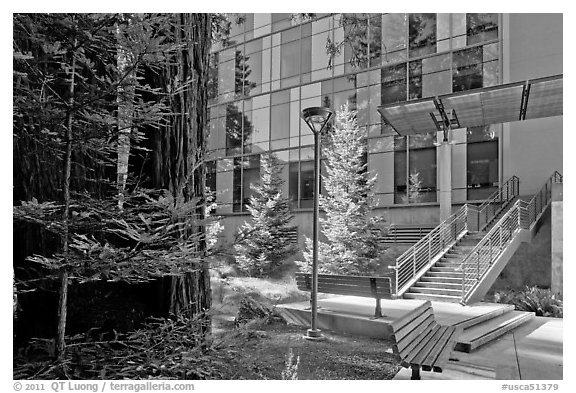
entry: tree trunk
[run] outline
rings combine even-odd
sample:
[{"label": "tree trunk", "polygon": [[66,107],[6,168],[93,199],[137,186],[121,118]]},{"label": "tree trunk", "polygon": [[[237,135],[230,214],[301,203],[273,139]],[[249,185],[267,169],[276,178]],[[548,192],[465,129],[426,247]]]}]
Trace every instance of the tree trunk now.
[{"label": "tree trunk", "polygon": [[[75,67],[76,63],[75,54],[73,51],[69,91],[69,107],[67,112],[66,135],[66,152],[64,164],[64,174],[63,197],[64,201],[63,224],[63,252],[65,260],[64,265],[60,273],[60,285],[58,309],[58,320],[56,344],[56,355],[59,360],[63,360],[65,355],[65,337],[67,310],[67,301],[69,281],[68,273],[67,269],[69,253],[69,221],[70,199],[70,185],[72,152],[72,125],[73,115],[72,111],[74,103]],[[76,40],[73,45],[76,47]]]},{"label": "tree trunk", "polygon": [[198,255],[203,262],[186,275],[172,278],[169,311],[175,314],[186,312],[191,316],[203,318],[208,331],[210,326],[208,316],[204,313],[211,307],[210,282],[208,266],[205,260],[206,247],[204,221],[205,203],[205,168],[204,164],[205,138],[207,123],[207,97],[209,53],[211,42],[211,14],[175,14],[175,43],[179,48],[175,58],[171,59],[165,69],[163,85],[169,86],[171,110],[172,114],[169,128],[155,137],[153,142],[156,149],[153,156],[154,180],[155,186],[166,185],[176,200],[186,203],[195,203],[196,211],[191,225],[182,232],[181,236],[194,241]]},{"label": "tree trunk", "polygon": [[[126,78],[126,86],[119,85],[117,97],[118,109],[118,135],[117,158],[117,176],[118,198],[118,206],[121,211],[123,209],[124,193],[128,175],[128,167],[131,143],[130,138],[133,122],[135,87],[135,78],[136,70],[131,70]],[[122,46],[120,34],[122,34],[121,26],[117,25],[116,31],[118,39],[117,50],[117,64],[119,76],[125,75],[127,71],[133,64],[133,56],[129,49]]]}]

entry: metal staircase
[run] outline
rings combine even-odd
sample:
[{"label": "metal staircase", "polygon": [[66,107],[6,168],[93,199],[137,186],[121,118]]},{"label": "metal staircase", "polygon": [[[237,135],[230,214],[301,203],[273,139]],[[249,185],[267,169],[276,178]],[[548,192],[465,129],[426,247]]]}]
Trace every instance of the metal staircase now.
[{"label": "metal staircase", "polygon": [[522,242],[530,240],[543,213],[550,204],[552,183],[562,183],[562,176],[556,171],[547,181],[540,191],[528,202],[518,199],[518,178],[514,176],[484,202],[478,206],[467,204],[400,256],[392,267],[395,271],[396,279],[396,297],[455,302],[466,304],[481,300]]},{"label": "metal staircase", "polygon": [[[449,238],[449,246],[443,247],[433,244],[434,238],[423,239],[399,258],[395,267],[397,278],[397,297],[411,298],[449,302],[458,302],[464,305],[480,301],[485,295],[518,248],[522,242],[531,241],[537,231],[544,213],[551,203],[553,183],[562,183],[563,179],[560,173],[554,172],[537,194],[528,202],[518,199],[518,179],[514,176],[498,191],[499,195],[494,195],[477,208],[466,205],[456,214],[440,225],[435,231],[442,232],[448,227],[456,225]],[[517,311],[511,306],[503,312],[490,316],[481,321],[470,321],[458,341],[456,349],[462,351],[469,352],[501,336],[534,318],[534,313]],[[427,260],[421,261],[426,249],[432,250],[441,249],[439,253],[429,256]],[[408,274],[410,263],[412,259],[412,273]],[[466,219],[462,227],[462,214]]]}]

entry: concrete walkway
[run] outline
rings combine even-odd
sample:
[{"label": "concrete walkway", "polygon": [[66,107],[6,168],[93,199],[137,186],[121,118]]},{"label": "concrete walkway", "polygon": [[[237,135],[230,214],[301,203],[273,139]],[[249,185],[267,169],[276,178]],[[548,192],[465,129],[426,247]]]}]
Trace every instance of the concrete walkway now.
[{"label": "concrete walkway", "polygon": [[[524,380],[563,380],[563,319],[536,317],[530,321],[497,339],[478,348],[470,353],[454,351],[443,373],[422,372],[422,380],[464,380],[473,379]],[[422,300],[382,300],[383,318],[373,319],[374,307],[374,300],[365,298],[339,296],[319,299],[318,323],[320,329],[325,329],[385,338],[389,333],[388,327],[391,322],[421,304]],[[439,323],[452,325],[465,322],[481,315],[499,310],[508,306],[499,304],[481,303],[465,306],[453,303],[432,302],[436,319]],[[278,309],[290,322],[304,326],[309,326],[309,302],[280,305]],[[411,371],[403,368],[394,379],[410,379]]]},{"label": "concrete walkway", "polygon": [[[443,373],[422,372],[422,380],[457,380],[480,379],[515,380],[563,380],[563,319],[537,317],[513,331],[485,345],[470,353],[454,351]],[[394,379],[410,379],[410,370],[402,369]]]}]

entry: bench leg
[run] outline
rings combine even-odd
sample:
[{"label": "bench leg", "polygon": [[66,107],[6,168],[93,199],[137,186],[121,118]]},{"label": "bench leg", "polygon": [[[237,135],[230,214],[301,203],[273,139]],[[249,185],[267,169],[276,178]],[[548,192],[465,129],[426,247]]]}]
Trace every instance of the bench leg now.
[{"label": "bench leg", "polygon": [[376,318],[380,318],[382,317],[381,304],[379,297],[378,299],[377,297],[376,302],[375,314],[374,317]]},{"label": "bench leg", "polygon": [[421,379],[420,374],[420,366],[413,365],[411,366],[412,370],[412,373],[411,380],[419,380]]}]

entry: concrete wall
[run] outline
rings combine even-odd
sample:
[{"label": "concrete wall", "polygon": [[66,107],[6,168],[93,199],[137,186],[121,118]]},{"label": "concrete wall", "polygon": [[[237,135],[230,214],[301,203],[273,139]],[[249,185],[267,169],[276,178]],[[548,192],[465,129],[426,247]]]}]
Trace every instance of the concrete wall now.
[{"label": "concrete wall", "polygon": [[526,286],[537,286],[546,288],[550,288],[551,284],[551,222],[550,209],[548,209],[544,216],[544,220],[542,225],[531,243],[522,243],[516,252],[493,285],[491,291],[514,289],[518,290],[522,289]]},{"label": "concrete wall", "polygon": [[[502,82],[506,83],[563,74],[563,14],[517,14],[503,14],[502,21]],[[562,171],[562,147],[563,143],[562,128],[562,116],[553,118],[539,119],[504,124],[502,140],[503,146],[502,156],[503,178],[506,179],[516,174],[521,180],[520,189],[522,195],[529,195],[537,192],[554,170]]]},{"label": "concrete wall", "polygon": [[552,190],[551,219],[552,242],[551,247],[552,258],[551,265],[551,287],[554,292],[563,293],[563,184],[554,184]]}]

